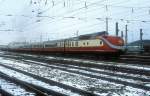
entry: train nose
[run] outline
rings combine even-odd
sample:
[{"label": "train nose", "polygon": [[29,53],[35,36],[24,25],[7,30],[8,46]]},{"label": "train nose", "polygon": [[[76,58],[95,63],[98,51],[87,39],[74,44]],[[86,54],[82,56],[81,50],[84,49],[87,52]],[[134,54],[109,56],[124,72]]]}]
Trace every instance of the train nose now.
[{"label": "train nose", "polygon": [[123,46],[124,45],[124,41],[122,40],[118,40],[118,44],[119,46]]}]

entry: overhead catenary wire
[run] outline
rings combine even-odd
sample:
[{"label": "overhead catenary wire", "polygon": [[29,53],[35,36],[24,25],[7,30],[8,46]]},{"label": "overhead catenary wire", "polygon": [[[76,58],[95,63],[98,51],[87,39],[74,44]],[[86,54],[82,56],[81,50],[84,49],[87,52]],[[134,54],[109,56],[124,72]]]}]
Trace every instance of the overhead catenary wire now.
[{"label": "overhead catenary wire", "polygon": [[[77,11],[78,11],[85,8],[86,7],[81,7],[72,11],[69,11],[69,13],[71,13]],[[62,14],[61,14],[57,16],[52,16],[54,17],[58,17],[56,18],[61,17],[62,17],[63,14],[66,14],[64,13]],[[91,6],[97,4],[97,2],[94,3],[88,5],[86,6]],[[99,1],[98,2],[100,2],[105,1],[103,0]],[[67,11],[66,13],[68,13]],[[32,22],[31,24],[33,24]],[[63,20],[63,19],[62,18],[62,20]]]},{"label": "overhead catenary wire", "polygon": [[[150,21],[150,20],[145,20],[135,19],[131,19],[117,18],[111,18],[110,16],[109,20],[115,20],[122,21],[135,22],[142,22],[149,23]],[[77,17],[71,16],[73,17],[62,17],[63,19],[61,20],[67,19],[71,19],[69,18],[81,20],[88,19],[100,19],[104,20],[105,18],[100,17],[94,18],[86,18],[88,17],[85,18],[81,17],[83,18]],[[49,23],[54,23],[55,21],[55,20],[51,22]],[[48,17],[51,18],[55,18],[53,17]],[[56,16],[56,18],[57,18],[57,17]]]},{"label": "overhead catenary wire", "polygon": [[[90,12],[91,13],[94,13],[93,9],[94,10],[96,10],[97,7],[97,10],[104,9],[102,10],[106,9],[106,6],[107,4],[107,10],[108,14],[110,14],[109,18],[109,22],[116,22],[114,21],[124,22],[135,23],[133,22],[140,23],[145,23],[149,24],[150,20],[148,18],[141,18],[142,16],[144,17],[144,13],[146,15],[144,12],[146,11],[148,17],[149,13],[150,15],[150,8],[146,6],[126,6],[121,3],[126,2],[129,0],[125,0],[118,2],[119,1],[112,2],[108,2],[106,5],[106,2],[103,2],[107,0],[101,0],[101,3],[100,0],[88,1],[90,0],[77,0],[79,1],[75,3],[81,3],[82,1],[82,6],[76,7],[71,9],[72,4],[68,5],[70,6],[70,10],[66,5],[68,0],[62,0],[62,2],[59,0],[60,1],[55,0],[39,0],[44,2],[44,3],[40,4],[39,8],[40,7],[43,5],[41,4],[45,4],[45,2],[47,2],[46,5],[47,7],[44,7],[45,5],[39,10],[40,14],[36,16],[36,15],[31,16],[31,22],[30,19],[30,15],[22,14],[22,17],[21,14],[13,15],[13,13],[11,17],[15,16],[24,19],[22,18],[27,18],[29,15],[29,20],[28,22],[23,25],[25,25],[23,29],[22,30],[27,32],[32,29],[35,28],[36,31],[37,26],[39,26],[41,24],[47,25],[47,24],[51,26],[58,22],[60,22],[60,24],[64,24],[63,23],[64,20],[72,19],[73,21],[77,20],[82,21],[96,20],[105,21],[104,15],[98,14],[101,16],[97,16],[89,17]],[[116,16],[118,17],[112,17],[110,13],[111,13],[112,10],[109,10],[113,8],[120,8],[129,10],[130,13],[128,14],[128,12],[124,15],[128,15],[128,16],[132,15],[136,16],[133,18],[123,18],[127,16],[122,17]],[[69,11],[59,12],[58,13],[58,14],[51,15],[54,12],[50,12],[54,9],[61,10],[58,6],[62,6],[61,8],[69,9]],[[119,12],[114,14],[123,14],[124,12],[125,11]],[[135,15],[137,10],[138,11],[141,13],[137,14],[139,15]],[[78,14],[82,14],[86,16],[84,16],[80,17]],[[34,12],[38,13],[36,9],[37,8],[35,8]],[[146,10],[143,12],[141,12],[139,10],[143,10],[141,9]],[[64,5],[64,1],[66,1],[65,3],[65,7]],[[48,20],[46,24],[45,21],[47,20]],[[123,5],[118,5],[118,4],[122,4]],[[35,6],[33,7],[38,7],[39,6]],[[48,5],[50,9],[47,9],[48,8]],[[89,5],[93,3],[93,5]],[[50,16],[49,14],[46,13],[50,13]],[[64,22],[64,23],[68,23],[66,22]],[[90,7],[93,6],[95,7]],[[96,11],[99,12],[101,11]],[[50,5],[51,3],[51,7]],[[76,6],[75,4],[74,6]],[[47,8],[45,9],[43,8]],[[37,22],[38,21],[40,22]],[[86,22],[85,23],[86,25]],[[88,31],[88,28],[87,29]]]}]

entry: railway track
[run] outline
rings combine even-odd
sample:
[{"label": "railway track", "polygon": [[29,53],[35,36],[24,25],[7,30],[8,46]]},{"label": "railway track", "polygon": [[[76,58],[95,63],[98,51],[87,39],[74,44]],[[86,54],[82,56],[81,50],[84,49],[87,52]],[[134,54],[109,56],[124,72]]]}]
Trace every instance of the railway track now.
[{"label": "railway track", "polygon": [[3,56],[5,55],[0,55],[3,57],[13,58],[16,59],[14,58],[18,59],[22,59],[26,58],[28,60],[33,60],[41,62],[41,61],[45,63],[60,63],[73,65],[78,66],[89,67],[102,69],[115,71],[116,70],[120,72],[130,73],[135,74],[145,75],[150,76],[150,74],[149,70],[145,70],[150,66],[144,65],[140,65],[142,64],[137,65],[131,64],[122,63],[108,62],[99,61],[87,60],[86,61],[83,59],[73,59],[58,57],[47,57],[43,56],[41,57],[37,56],[33,56],[29,55],[30,56],[23,55],[19,55],[17,56],[16,54],[16,57],[13,57],[9,55]]},{"label": "railway track", "polygon": [[[23,76],[24,77],[26,76],[23,74],[20,75],[20,76],[17,74],[20,74],[20,72],[15,71],[11,70],[8,69],[13,69],[14,68],[9,68],[9,66],[7,70],[6,65],[5,67],[3,66],[2,68],[10,72],[7,73],[5,70],[5,75],[2,71],[1,74],[1,76],[8,80],[10,80],[18,84],[18,83],[22,86],[28,88],[28,90],[32,91],[36,93],[36,96],[69,96],[65,94],[64,94],[65,92],[65,90],[63,91],[64,93],[58,92],[59,91],[54,91],[53,88],[55,88],[55,86],[53,87],[51,87],[52,89],[50,89],[50,86],[48,86],[48,85],[41,82],[39,81],[41,80],[32,79],[32,77],[27,77],[22,79],[22,80],[19,79]],[[40,84],[42,85],[38,85],[38,83]],[[49,88],[45,88],[45,86],[47,87]],[[31,81],[31,82],[28,81],[32,80]],[[13,75],[11,74],[14,73]],[[19,76],[15,76],[17,75],[18,75]],[[37,84],[32,84],[35,83]],[[34,94],[33,96],[35,96]]]},{"label": "railway track", "polygon": [[[61,63],[59,64],[63,63],[68,65],[72,65],[87,67],[97,68],[102,69],[115,71],[117,68],[117,71],[129,73],[136,74],[146,75],[148,76],[150,75],[149,72],[149,68],[148,70],[146,69],[150,67],[149,66],[141,65],[135,66],[134,64],[130,65],[132,64],[119,63],[109,62],[103,62],[91,61],[87,60],[89,61],[84,61],[84,59],[75,59],[61,58],[57,57],[59,58],[55,57],[57,58],[53,57],[41,57],[35,56],[37,57],[32,56],[34,57],[30,56],[26,56],[22,55],[24,56],[11,57],[13,56],[3,56],[5,57],[17,59],[22,59],[22,61],[25,57],[28,60],[33,60],[41,62],[41,61],[45,63]],[[65,66],[67,65],[62,65]]]},{"label": "railway track", "polygon": [[[90,60],[98,61],[111,62],[113,61],[115,63],[122,63],[131,64],[135,64],[138,65],[136,64],[143,65],[149,65],[150,63],[150,55],[140,54],[126,54],[122,55],[118,58],[115,58],[111,57],[113,58],[109,57],[105,58],[97,56],[93,56],[83,55],[78,55],[64,54],[53,54],[50,56],[56,57],[60,56],[61,57],[70,58],[71,57],[75,59],[79,59]],[[38,55],[42,56],[46,56],[44,55],[38,54]]]},{"label": "railway track", "polygon": [[[116,70],[115,75],[113,71],[105,70],[100,70],[88,69],[90,68],[87,69],[86,67],[76,66],[69,65],[65,64],[57,63],[54,64],[53,62],[53,65],[49,65],[41,62],[38,62],[26,60],[21,60],[28,63],[30,63],[40,65],[47,67],[53,68],[61,70],[68,72],[79,74],[86,75],[88,74],[84,73],[83,74],[78,72],[77,71],[84,71],[82,72],[86,71],[84,72],[88,71],[88,72],[101,74],[113,76],[118,76],[116,77],[131,79],[136,80],[140,80],[144,82],[150,82],[150,79],[148,78],[135,77],[133,73],[132,76],[130,73],[130,75],[126,73],[127,74],[119,74]],[[89,75],[89,76],[94,78],[94,76]],[[74,70],[72,70],[68,69],[70,68]],[[75,69],[76,71],[74,71]],[[96,76],[95,77],[96,79]]]},{"label": "railway track", "polygon": [[13,96],[13,95],[6,91],[0,88],[0,96]]},{"label": "railway track", "polygon": [[138,63],[148,65],[150,64],[150,55],[134,54],[124,54],[126,55],[121,55],[119,61],[117,62],[123,62],[137,64]]},{"label": "railway track", "polygon": [[[49,95],[45,93],[38,89],[42,89],[42,88],[35,86],[26,82],[24,82],[20,80],[10,76],[1,72],[0,71],[1,82],[6,85],[3,87],[3,85],[1,90],[2,96],[18,96],[16,95],[25,96],[36,96],[34,95],[39,96],[47,96]],[[5,91],[8,86],[10,90],[7,89],[7,91]],[[30,91],[30,92],[27,91],[31,90]],[[18,92],[15,92],[16,90]],[[12,92],[13,90],[14,92]]]},{"label": "railway track", "polygon": [[[58,86],[59,89],[60,87],[61,91],[62,92],[58,92],[53,90],[50,90],[54,88],[49,89],[41,87],[43,85],[37,85],[29,83],[28,81],[28,84],[26,80],[26,82],[24,81],[25,82],[21,81],[18,82],[23,82],[24,84],[24,82],[27,84],[25,85],[33,86],[34,89],[34,86],[36,90],[37,89],[41,91],[43,92],[41,93],[45,93],[49,95],[56,96],[69,96],[67,95],[73,96],[73,94],[75,94],[75,96],[81,95],[90,96],[99,96],[93,93],[88,92],[77,88],[75,88],[71,86],[67,85],[51,80],[44,78],[40,76],[29,73],[30,72],[23,71],[19,69],[15,68],[2,64],[0,64],[0,66],[4,67],[1,69],[3,69],[7,70],[8,68],[10,73],[11,69],[13,71],[15,71],[15,75],[14,73],[13,77],[17,78],[16,75],[16,71],[17,73],[21,73],[22,75],[26,75],[31,77],[32,79],[33,77],[36,83],[38,79],[38,81],[42,81],[48,84],[52,86],[54,86],[54,87],[56,89],[55,87]],[[7,71],[3,72],[5,73]],[[32,82],[34,81],[32,80],[31,80]],[[48,86],[46,84],[44,85]],[[17,80],[19,79],[14,79]],[[36,78],[37,80],[35,80]],[[74,91],[75,93],[73,93]],[[41,96],[40,94],[39,96]],[[44,96],[43,94],[42,96]],[[67,94],[64,94],[65,93]]]},{"label": "railway track", "polygon": [[[130,74],[117,74],[117,71],[115,74],[111,72],[107,72],[94,70],[89,69],[87,70],[88,69],[81,67],[83,68],[79,67],[71,66],[66,66],[63,64],[64,65],[55,64],[51,65],[45,64],[40,64],[43,62],[37,62],[39,63],[35,62],[37,63],[30,61],[25,61],[24,59],[25,62],[34,64],[46,67],[48,68],[48,67],[50,68],[57,69],[71,73],[74,73],[80,75],[86,76],[92,78],[100,79],[105,80],[112,82],[121,84],[128,85],[132,87],[139,88],[146,90],[149,90],[150,88],[150,87],[142,85],[143,84],[145,83],[143,82],[150,82],[150,80],[147,76],[147,78],[137,77],[133,76],[133,73],[131,77]],[[133,82],[127,82],[130,80],[134,80],[134,84]],[[138,84],[139,80],[141,84]],[[128,80],[123,80],[123,79],[127,79]],[[90,74],[88,73],[86,72],[90,72]],[[99,75],[100,73],[102,75]],[[71,70],[69,69],[72,68]],[[98,72],[99,74],[97,74]],[[135,83],[136,82],[138,83]]]},{"label": "railway track", "polygon": [[[13,71],[15,68],[15,71],[23,70],[29,73],[28,71],[30,70],[30,74],[34,75],[38,76],[37,75],[41,76],[46,80],[50,80],[50,78],[46,78],[51,76],[44,74],[45,75],[40,75],[47,72],[42,70],[47,68],[50,69],[54,69],[63,71],[68,74],[74,74],[78,75],[83,76],[92,80],[92,79],[103,80],[108,82],[112,82],[116,84],[121,84],[121,87],[119,88],[122,88],[122,86],[129,86],[131,87],[140,89],[149,91],[150,89],[150,88],[148,85],[150,82],[149,74],[143,74],[145,73],[139,74],[137,73],[140,71],[136,72],[128,71],[132,69],[132,68],[125,67],[129,70],[125,72],[125,71],[111,70],[110,71],[108,67],[111,67],[110,64],[106,64],[110,66],[107,66],[107,68],[98,68],[94,67],[90,68],[89,67],[87,64],[90,63],[94,64],[94,62],[84,62],[84,64],[86,64],[86,66],[81,66],[80,67],[79,62],[78,60],[71,61],[67,59],[63,59],[63,60],[67,60],[67,63],[66,61],[60,62],[61,60],[58,62],[54,61],[57,58],[48,57],[40,58],[29,56],[18,56],[12,57],[9,55],[3,57],[7,58],[5,57],[13,59],[11,60],[16,60],[16,62],[21,62],[28,65],[32,65],[32,68],[31,69],[20,67],[19,66],[14,64],[15,65],[9,64],[3,64],[2,66],[9,68],[14,68]],[[145,72],[149,72],[149,70],[148,70],[143,67],[143,69],[139,68],[139,69],[138,68],[138,65],[137,68],[138,70]],[[94,90],[95,91],[96,89],[90,89],[92,88],[90,85],[88,90],[85,90],[90,93],[92,93],[92,91],[90,90]],[[73,65],[70,65],[70,63],[71,62],[74,63]],[[38,67],[33,67],[34,66],[40,66]],[[84,87],[82,90],[85,91]],[[99,64],[99,67],[100,67],[101,64]],[[47,73],[49,74],[51,71]],[[78,62],[73,62],[75,61],[77,61]],[[83,62],[81,64],[83,65]],[[78,64],[74,64],[76,63],[78,63]],[[38,70],[34,70],[37,69],[38,68]],[[121,68],[123,67],[122,65]],[[38,73],[35,73],[36,72]],[[34,73],[36,74],[33,74]]]},{"label": "railway track", "polygon": [[[149,65],[144,65],[138,64],[136,65],[132,64],[120,63],[112,62],[96,61],[90,60],[80,59],[76,59],[70,58],[72,59],[60,57],[49,57],[41,55],[42,56],[32,55],[34,56],[30,55],[26,56],[27,55],[16,55],[16,57],[12,57],[15,58],[21,59],[25,58],[31,60],[39,61],[39,62],[41,61],[47,63],[63,63],[69,65],[69,64],[72,65],[87,67],[100,68],[100,69],[111,70],[113,71],[117,69],[117,71],[130,73],[137,74],[145,75],[149,76],[150,75],[149,70],[146,70],[146,67],[150,68],[149,67]],[[12,58],[11,56],[3,56],[6,57],[10,57]]]}]

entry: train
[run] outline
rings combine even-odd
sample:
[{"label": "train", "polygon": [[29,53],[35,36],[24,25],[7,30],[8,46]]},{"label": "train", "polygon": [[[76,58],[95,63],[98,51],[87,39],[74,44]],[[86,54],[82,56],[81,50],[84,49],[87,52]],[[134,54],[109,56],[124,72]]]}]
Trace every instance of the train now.
[{"label": "train", "polygon": [[108,35],[105,31],[101,32],[97,32],[95,33],[82,35],[75,37],[64,39],[48,41],[39,42],[29,43],[25,42],[23,43],[15,42],[17,43],[12,43],[8,45],[7,50],[11,51],[22,52],[26,52],[41,53],[45,53],[49,54],[54,53],[73,54],[84,54],[101,55],[117,55],[121,54],[124,50],[124,41],[121,37]]}]

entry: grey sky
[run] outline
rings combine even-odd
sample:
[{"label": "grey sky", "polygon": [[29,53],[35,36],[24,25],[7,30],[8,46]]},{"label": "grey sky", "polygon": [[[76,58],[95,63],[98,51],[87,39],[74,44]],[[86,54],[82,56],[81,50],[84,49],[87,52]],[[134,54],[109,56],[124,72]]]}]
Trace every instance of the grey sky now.
[{"label": "grey sky", "polygon": [[139,28],[143,28],[144,35],[144,39],[149,39],[150,37],[150,32],[149,34],[150,26],[150,5],[149,0],[0,0],[0,33],[1,31],[0,40],[0,44],[4,44],[8,43],[12,41],[19,41],[21,42],[26,41],[30,41],[34,42],[36,41],[40,41],[40,37],[43,40],[49,40],[65,38],[76,36],[77,30],[79,35],[84,34],[102,31],[106,30],[105,29],[105,18],[108,17],[109,19],[109,34],[114,36],[115,32],[115,22],[119,22],[119,27],[120,31],[124,31],[125,29],[125,25],[128,24],[129,28],[128,27],[129,33],[129,40],[130,42],[139,39]]}]

